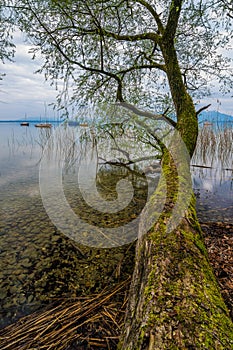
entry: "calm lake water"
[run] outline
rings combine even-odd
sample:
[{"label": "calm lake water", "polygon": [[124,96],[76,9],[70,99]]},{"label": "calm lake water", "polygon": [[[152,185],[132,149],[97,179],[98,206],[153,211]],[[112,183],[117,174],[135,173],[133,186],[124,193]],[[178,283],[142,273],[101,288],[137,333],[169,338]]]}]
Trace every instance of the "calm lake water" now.
[{"label": "calm lake water", "polygon": [[[39,167],[43,146],[53,130],[47,129],[38,129],[32,124],[28,127],[22,127],[16,123],[0,123],[0,266],[0,294],[1,306],[0,327],[35,309],[50,299],[59,297],[63,295],[75,295],[84,289],[81,282],[77,283],[78,277],[75,273],[77,263],[76,258],[79,254],[72,246],[68,239],[62,235],[50,220],[43,206],[40,195],[39,182]],[[231,222],[233,212],[232,153],[230,152],[220,159],[215,147],[212,151],[206,149],[204,154],[199,150],[192,162],[195,166],[191,167],[194,187],[197,198],[197,210],[200,220],[204,222],[215,221]],[[71,172],[63,176],[66,180],[65,187],[68,200],[75,206],[77,196],[72,179]],[[131,209],[132,213],[145,204],[139,188],[134,204]],[[88,279],[88,274],[83,273],[83,280]],[[228,142],[232,145],[232,134],[227,136],[231,138]],[[93,214],[87,211],[87,217]],[[67,257],[67,245],[70,249]],[[101,220],[108,220],[106,215]],[[58,127],[54,125],[52,129]],[[127,218],[131,215],[127,213]]]}]

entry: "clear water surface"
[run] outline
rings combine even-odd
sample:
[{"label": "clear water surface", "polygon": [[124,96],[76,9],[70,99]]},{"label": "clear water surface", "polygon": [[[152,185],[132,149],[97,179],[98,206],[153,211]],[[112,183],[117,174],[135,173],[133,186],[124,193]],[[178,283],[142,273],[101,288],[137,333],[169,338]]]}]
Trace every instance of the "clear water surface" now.
[{"label": "clear water surface", "polygon": [[[75,283],[71,272],[68,278],[63,276],[67,271],[67,256],[57,248],[61,239],[57,230],[51,222],[42,204],[39,188],[39,165],[44,144],[52,131],[48,129],[38,129],[32,124],[28,127],[23,127],[16,123],[0,123],[0,266],[0,274],[1,326],[11,322],[20,316],[33,310],[47,298],[55,297],[70,290]],[[197,196],[197,209],[200,220],[204,222],[213,221],[231,222],[233,210],[232,159],[230,153],[223,159],[219,159],[214,155],[209,154],[208,148],[205,155],[199,150],[192,162],[195,166],[191,167],[194,188]],[[78,194],[72,190],[72,181],[67,176],[67,194],[71,203]],[[54,282],[53,265],[59,262],[64,267],[55,272],[60,274]],[[47,297],[42,293],[43,288],[47,290]],[[51,254],[56,254],[56,259],[51,260]]]}]

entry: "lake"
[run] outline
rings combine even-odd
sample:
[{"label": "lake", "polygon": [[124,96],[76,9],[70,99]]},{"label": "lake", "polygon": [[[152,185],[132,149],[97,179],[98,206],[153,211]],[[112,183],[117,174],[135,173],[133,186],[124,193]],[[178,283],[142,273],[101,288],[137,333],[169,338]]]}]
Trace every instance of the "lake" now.
[{"label": "lake", "polygon": [[[40,193],[39,175],[40,163],[45,145],[51,134],[58,128],[58,124],[53,125],[52,129],[38,129],[32,124],[28,127],[23,127],[16,123],[0,123],[0,256],[1,266],[0,273],[1,327],[57,298],[64,297],[74,297],[82,294],[84,290],[93,291],[97,284],[92,280],[101,278],[101,271],[90,267],[86,259],[86,248],[77,244],[61,233],[51,220],[43,205]],[[204,222],[215,221],[232,222],[233,205],[232,164],[232,130],[228,133],[223,129],[221,135],[214,139],[213,129],[203,129],[196,153],[193,159],[191,168],[193,184],[197,200],[197,211],[200,221]],[[141,211],[147,200],[144,189],[146,179],[142,177],[135,179],[133,170],[129,175],[125,169],[114,169],[115,178],[112,184],[109,180],[109,173],[112,180],[112,174],[107,167],[99,176],[99,190],[106,200],[116,199],[115,186],[120,177],[130,177],[136,188],[132,202],[128,207],[127,211],[120,210],[110,213],[104,212],[99,214],[97,208],[91,208],[79,197],[84,193],[77,190],[76,168],[75,163],[79,156],[79,142],[77,149],[71,147],[69,143],[63,156],[68,163],[62,175],[65,196],[73,210],[82,216],[84,220],[94,225],[99,222],[106,228],[115,228],[123,222],[125,226]],[[114,265],[122,256],[121,250],[106,249],[106,256],[110,255]],[[53,210],[59,211],[59,198],[55,196],[53,200]],[[66,134],[65,142],[72,141],[75,128],[71,129],[70,134]],[[154,178],[156,183],[159,177],[159,164],[156,164]],[[89,235],[86,229],[79,227],[83,232],[83,239],[81,243],[85,243],[85,235]],[[50,186],[53,186],[53,179],[48,172]],[[110,275],[112,270],[107,266]],[[120,245],[128,242],[122,241]],[[56,144],[58,151],[60,146]],[[131,194],[129,190],[129,199]],[[88,170],[92,171],[93,167]]]}]

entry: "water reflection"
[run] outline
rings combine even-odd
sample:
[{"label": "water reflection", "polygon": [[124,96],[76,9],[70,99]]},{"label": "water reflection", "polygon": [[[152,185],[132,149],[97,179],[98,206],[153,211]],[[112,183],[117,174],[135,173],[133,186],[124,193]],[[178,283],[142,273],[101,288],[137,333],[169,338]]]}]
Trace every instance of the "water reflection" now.
[{"label": "water reflection", "polygon": [[204,127],[200,130],[196,151],[191,162],[194,166],[191,167],[193,179],[193,184],[197,199],[197,209],[200,220],[204,222],[211,221],[217,221],[232,222],[233,205],[233,132],[232,123],[229,124],[211,125]]},{"label": "water reflection", "polygon": [[0,186],[5,186],[13,182],[21,181],[23,182],[28,180],[26,179],[38,178],[38,166],[41,155],[41,144],[43,144],[45,139],[49,137],[48,130],[37,130],[33,125],[29,127],[21,127],[15,123],[1,123],[0,126]]}]

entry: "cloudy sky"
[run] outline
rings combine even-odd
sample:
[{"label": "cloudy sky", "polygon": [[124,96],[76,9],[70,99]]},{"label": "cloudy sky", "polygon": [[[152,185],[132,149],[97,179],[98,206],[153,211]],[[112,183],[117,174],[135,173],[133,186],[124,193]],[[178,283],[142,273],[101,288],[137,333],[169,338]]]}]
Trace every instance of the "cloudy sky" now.
[{"label": "cloudy sky", "polygon": [[[43,75],[35,74],[34,73],[40,66],[39,61],[32,61],[31,56],[28,52],[29,46],[23,43],[23,39],[20,33],[16,33],[15,38],[17,45],[15,58],[13,63],[7,62],[6,64],[2,65],[0,71],[6,73],[6,77],[1,81],[0,92],[0,120],[11,120],[24,118],[26,114],[27,118],[34,117],[45,117],[45,113],[48,118],[58,118],[58,113],[54,112],[52,108],[47,105],[55,101],[57,93],[54,88],[44,81]],[[222,113],[233,115],[233,102],[231,96],[220,96],[217,91],[213,93],[212,97],[201,101],[200,106],[211,103],[209,110],[217,110]]]},{"label": "cloudy sky", "polygon": [[31,59],[32,55],[27,52],[31,46],[24,44],[22,36],[20,33],[15,33],[16,51],[14,62],[8,62],[1,66],[0,71],[6,74],[6,75],[1,82],[0,91],[0,120],[20,119],[25,117],[25,113],[28,117],[44,117],[46,112],[50,117],[54,117],[54,112],[51,107],[47,106],[51,103],[55,101],[57,93],[54,87],[51,87],[48,82],[45,82],[44,76],[39,74],[33,74],[40,66],[39,62]]}]

